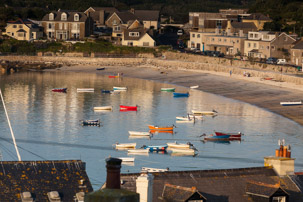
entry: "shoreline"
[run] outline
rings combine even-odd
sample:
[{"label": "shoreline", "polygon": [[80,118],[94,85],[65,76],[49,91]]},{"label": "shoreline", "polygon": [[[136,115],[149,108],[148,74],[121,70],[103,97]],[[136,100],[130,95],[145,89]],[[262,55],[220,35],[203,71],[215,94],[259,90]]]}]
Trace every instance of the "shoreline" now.
[{"label": "shoreline", "polygon": [[286,101],[301,100],[303,97],[303,90],[302,86],[285,82],[277,82],[269,80],[263,80],[261,81],[259,77],[243,77],[242,75],[236,74],[229,75],[229,73],[208,71],[202,70],[184,69],[172,70],[167,68],[157,67],[151,65],[131,66],[110,66],[105,68],[105,70],[97,70],[95,69],[101,66],[93,65],[74,65],[70,66],[64,66],[57,70],[49,70],[47,71],[77,72],[94,73],[100,75],[107,75],[123,73],[123,77],[143,79],[163,83],[188,87],[196,85],[200,85],[196,90],[202,91],[222,96],[254,105],[292,120],[301,125],[303,125],[303,105],[293,106],[281,106],[280,102]]}]

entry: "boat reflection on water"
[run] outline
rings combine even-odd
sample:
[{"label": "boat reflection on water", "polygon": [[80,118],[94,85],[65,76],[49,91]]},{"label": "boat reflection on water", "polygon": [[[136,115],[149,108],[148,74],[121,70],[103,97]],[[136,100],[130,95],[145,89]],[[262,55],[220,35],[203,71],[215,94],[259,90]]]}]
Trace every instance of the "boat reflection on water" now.
[{"label": "boat reflection on water", "polygon": [[175,133],[171,130],[172,131],[164,130],[150,130],[149,132],[152,134],[164,133],[168,133],[173,134]]},{"label": "boat reflection on water", "polygon": [[214,141],[200,140],[204,143],[211,142],[211,143],[222,144],[231,144],[231,142],[236,142],[240,144],[242,140],[240,139],[236,139],[238,140],[228,140],[224,141],[226,140]]},{"label": "boat reflection on water", "polygon": [[129,135],[129,139],[152,139],[150,138],[154,135],[146,136],[139,136],[133,135]]},{"label": "boat reflection on water", "polygon": [[182,152],[178,153],[180,152],[177,153],[173,152],[169,155],[174,156],[190,156],[194,157],[198,155],[198,153],[193,154],[191,153],[180,153]]},{"label": "boat reflection on water", "polygon": [[156,154],[164,154],[165,155],[169,153],[165,150],[166,151],[152,151],[149,153]]},{"label": "boat reflection on water", "polygon": [[133,162],[126,162],[122,161],[122,165],[131,166],[135,166],[135,163]]}]

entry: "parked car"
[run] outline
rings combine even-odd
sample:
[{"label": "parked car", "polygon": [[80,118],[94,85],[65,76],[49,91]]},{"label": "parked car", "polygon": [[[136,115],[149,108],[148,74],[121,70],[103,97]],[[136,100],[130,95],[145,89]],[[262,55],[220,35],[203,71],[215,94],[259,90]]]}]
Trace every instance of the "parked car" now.
[{"label": "parked car", "polygon": [[273,57],[269,57],[266,61],[267,64],[277,64],[277,60],[279,59]]},{"label": "parked car", "polygon": [[278,65],[283,65],[287,64],[286,59],[278,59],[277,62]]}]

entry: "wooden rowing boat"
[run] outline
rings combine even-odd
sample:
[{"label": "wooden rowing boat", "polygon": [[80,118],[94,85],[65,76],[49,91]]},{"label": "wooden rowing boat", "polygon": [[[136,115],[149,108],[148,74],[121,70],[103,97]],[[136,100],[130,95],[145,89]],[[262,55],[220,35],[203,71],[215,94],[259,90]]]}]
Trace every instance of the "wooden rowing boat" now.
[{"label": "wooden rowing boat", "polygon": [[144,154],[149,153],[149,149],[148,148],[146,149],[130,149],[129,148],[128,153],[140,153],[138,154],[143,153]]},{"label": "wooden rowing boat", "polygon": [[181,153],[193,155],[195,154],[195,150],[194,149],[190,149],[178,148],[171,148],[171,151],[174,153]]},{"label": "wooden rowing boat", "polygon": [[167,143],[168,147],[171,148],[180,148],[189,149],[191,145],[187,143],[188,144],[173,142],[175,143]]},{"label": "wooden rowing boat", "polygon": [[94,107],[95,112],[96,111],[101,110],[112,110],[113,107],[111,106],[101,106],[97,107]]},{"label": "wooden rowing boat", "polygon": [[175,90],[175,88],[161,88],[161,91],[170,92],[174,92]]},{"label": "wooden rowing boat", "polygon": [[172,131],[175,126],[174,125],[170,126],[158,126],[150,125],[148,126],[150,130],[154,130],[165,131]]},{"label": "wooden rowing boat", "polygon": [[77,92],[94,92],[94,88],[77,88]]},{"label": "wooden rowing boat", "polygon": [[237,138],[241,138],[242,134],[243,135],[241,132],[235,133],[229,133],[219,132],[215,131],[216,136],[220,136],[229,135],[231,136],[228,138],[232,139]]},{"label": "wooden rowing boat", "polygon": [[199,87],[199,85],[195,85],[197,86],[190,86],[191,89],[195,89]]},{"label": "wooden rowing boat", "polygon": [[136,143],[121,143],[123,144],[119,143],[116,143],[115,146],[116,149],[122,149],[131,148],[135,148],[136,147]]},{"label": "wooden rowing boat", "polygon": [[302,105],[302,101],[289,101],[285,102],[280,102],[280,105],[285,106],[291,106],[298,105]]},{"label": "wooden rowing boat", "polygon": [[148,132],[144,132],[132,131],[128,131],[131,136],[150,136],[150,133]]},{"label": "wooden rowing boat", "polygon": [[226,135],[218,136],[211,135],[204,137],[205,142],[206,140],[209,141],[223,141],[230,140],[230,135]]}]

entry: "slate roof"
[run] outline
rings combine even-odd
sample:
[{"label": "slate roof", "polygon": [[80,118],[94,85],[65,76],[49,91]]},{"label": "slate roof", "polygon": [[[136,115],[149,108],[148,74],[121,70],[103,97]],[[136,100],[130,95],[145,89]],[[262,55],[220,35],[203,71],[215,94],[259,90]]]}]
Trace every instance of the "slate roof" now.
[{"label": "slate roof", "polygon": [[15,21],[9,21],[6,23],[13,24],[36,24],[34,23],[30,20],[28,19],[19,19]]},{"label": "slate roof", "polygon": [[139,18],[139,20],[144,21],[158,21],[159,17],[159,11],[153,10],[135,10],[133,14]]},{"label": "slate roof", "polygon": [[239,29],[246,29],[257,30],[257,28],[254,23],[250,22],[231,22],[231,26],[234,28]]},{"label": "slate roof", "polygon": [[129,22],[127,21],[132,21],[137,19],[139,18],[132,13],[128,11],[123,11],[125,12],[115,12],[121,20],[125,23]]},{"label": "slate roof", "polygon": [[[79,192],[85,192],[85,193],[93,191],[92,187],[85,169],[85,163],[80,160],[66,160],[64,161],[0,161],[0,185],[1,189],[0,196],[0,201],[20,201],[20,194],[23,192],[31,192],[35,199],[35,201],[48,201],[47,193],[53,191],[58,191],[62,201],[74,201],[74,196]],[[83,184],[79,183],[83,179]]]},{"label": "slate roof", "polygon": [[291,48],[294,49],[303,49],[303,41],[301,41],[297,42],[298,43],[294,42],[296,43],[294,47]]},{"label": "slate roof", "polygon": [[165,184],[162,195],[162,199],[165,201],[185,201],[189,199],[194,195],[197,194],[200,200],[206,200],[206,199],[195,187],[189,188],[169,184]]},{"label": "slate roof", "polygon": [[248,182],[246,186],[246,193],[251,195],[255,195],[262,196],[268,198],[272,196],[277,192],[281,191],[288,195],[288,193],[283,190],[279,185],[271,185],[261,184],[250,182]]},{"label": "slate roof", "polygon": [[261,13],[252,13],[251,15],[243,19],[246,20],[244,19],[255,20],[272,20],[270,18]]},{"label": "slate roof", "polygon": [[118,12],[118,10],[116,8],[112,7],[90,7],[95,10],[95,12],[91,12],[91,13],[90,17],[94,20],[96,21],[99,20],[100,11],[103,10],[104,10],[104,21],[106,21],[114,12]]},{"label": "slate roof", "polygon": [[290,176],[290,177],[301,191],[303,194],[303,173],[299,173],[301,174],[298,174]]},{"label": "slate roof", "polygon": [[[207,201],[234,202],[245,202],[250,200],[248,195],[246,193],[246,186],[248,182],[254,181],[259,183],[263,183],[275,185],[280,181],[280,179],[272,168],[262,167],[257,167],[255,168],[229,169],[219,170],[207,170],[185,171],[170,171],[162,173],[153,173],[154,177],[153,190],[153,201],[156,202],[161,200],[157,197],[161,197],[165,183],[186,187],[190,187],[195,186],[203,196],[207,198]],[[127,189],[132,191],[136,191],[136,178],[141,174],[137,173],[138,174],[122,174],[121,179],[123,182],[122,189]],[[294,199],[300,198],[301,194],[298,189],[294,188],[291,181],[286,180],[286,184],[283,179],[280,186],[289,194],[295,196],[289,201],[295,201]]]},{"label": "slate roof", "polygon": [[[55,12],[50,12],[54,14],[54,20],[49,20],[49,15],[50,13],[45,15],[42,19],[42,21],[59,22],[57,21],[64,22],[85,22],[87,19],[87,15],[86,17],[85,13],[81,12],[71,12],[67,11],[65,12],[57,11],[53,11]],[[62,13],[66,13],[67,15],[67,20],[61,20],[61,15]],[[79,21],[74,21],[74,16],[75,14],[79,14]]]},{"label": "slate roof", "polygon": [[[138,40],[142,38],[146,33],[145,29],[140,27],[139,28],[131,29],[125,29],[124,32],[124,40]],[[131,32],[139,32],[139,36],[129,36],[130,31]]]}]

